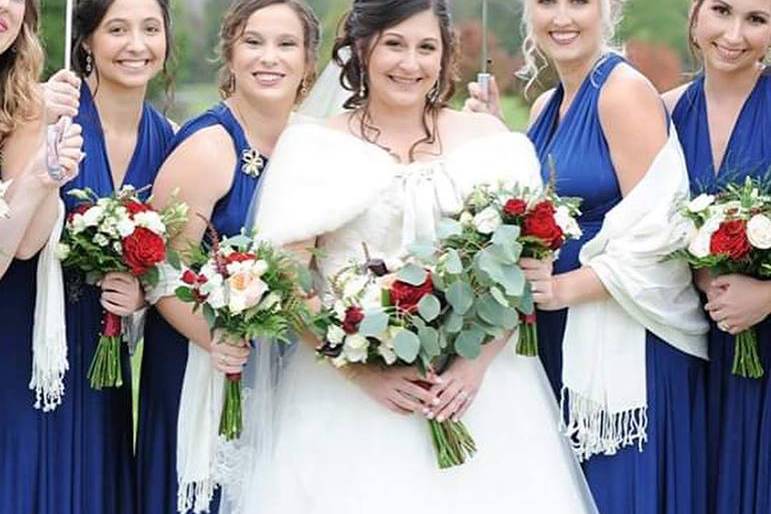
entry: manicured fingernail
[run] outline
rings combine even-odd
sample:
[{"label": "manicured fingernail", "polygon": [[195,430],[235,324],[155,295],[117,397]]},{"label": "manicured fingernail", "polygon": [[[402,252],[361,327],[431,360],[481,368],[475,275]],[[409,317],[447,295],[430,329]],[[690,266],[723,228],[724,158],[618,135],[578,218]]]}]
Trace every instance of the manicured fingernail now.
[{"label": "manicured fingernail", "polygon": [[443,382],[443,381],[442,377],[438,376],[436,376],[436,383],[438,384],[442,384]]},{"label": "manicured fingernail", "polygon": [[429,412],[426,417],[429,419],[433,419],[434,418],[434,414],[433,412]]},{"label": "manicured fingernail", "polygon": [[439,398],[434,398],[431,403],[431,404],[435,406],[439,404],[440,402]]},{"label": "manicured fingernail", "polygon": [[428,416],[430,414],[430,410],[428,408],[424,408],[422,411],[425,416]]},{"label": "manicured fingernail", "polygon": [[437,419],[438,422],[440,423],[444,422],[445,418],[443,415],[440,415]]}]

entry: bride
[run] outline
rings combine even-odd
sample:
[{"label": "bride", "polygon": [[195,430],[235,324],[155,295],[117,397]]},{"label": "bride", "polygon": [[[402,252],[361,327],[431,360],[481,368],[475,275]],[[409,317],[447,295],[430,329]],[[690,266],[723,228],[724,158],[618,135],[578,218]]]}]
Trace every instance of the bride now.
[{"label": "bride", "polygon": [[[223,488],[233,510],[249,514],[476,513],[582,514],[596,512],[579,469],[559,431],[556,405],[538,359],[516,356],[512,344],[505,341],[487,345],[479,360],[455,360],[427,392],[414,384],[418,371],[409,368],[389,369],[361,366],[339,370],[316,361],[314,350],[317,342],[307,336],[287,359],[273,399],[274,423],[262,415],[254,397],[246,400],[246,425],[257,425],[263,448],[266,433],[273,433],[270,449],[258,457],[246,452],[250,472]],[[540,186],[540,164],[527,138],[510,132],[494,117],[448,110],[444,102],[452,95],[455,44],[446,0],[355,1],[335,46],[335,58],[342,69],[342,82],[351,92],[346,111],[323,124],[298,124],[286,130],[276,150],[262,190],[255,222],[262,236],[277,244],[295,249],[315,247],[313,263],[322,281],[353,259],[361,261],[364,242],[374,258],[397,259],[411,242],[435,237],[434,228],[441,216],[458,212],[459,202],[476,184],[503,181]],[[425,417],[444,419],[461,417],[474,435],[479,451],[468,463],[448,470],[438,470]],[[540,263],[541,273],[551,273],[548,263]]]}]

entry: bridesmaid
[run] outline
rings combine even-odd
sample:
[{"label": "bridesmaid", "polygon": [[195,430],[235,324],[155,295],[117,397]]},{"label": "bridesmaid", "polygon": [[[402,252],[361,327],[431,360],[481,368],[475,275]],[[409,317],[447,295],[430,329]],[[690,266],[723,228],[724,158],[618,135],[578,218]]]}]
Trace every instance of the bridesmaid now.
[{"label": "bridesmaid", "polygon": [[[2,151],[1,180],[13,181],[3,200],[10,210],[0,217],[0,345],[0,460],[0,514],[16,514],[20,512],[52,513],[59,511],[49,509],[55,498],[49,489],[48,472],[50,453],[43,434],[47,414],[35,409],[35,395],[29,388],[32,365],[32,332],[34,321],[37,254],[41,247],[27,233],[30,224],[47,197],[56,195],[61,184],[49,178],[45,157],[44,135],[45,118],[55,122],[61,113],[62,105],[48,104],[43,114],[43,96],[37,84],[44,57],[37,33],[39,10],[37,1],[30,0],[22,2],[2,2],[0,9],[7,28],[0,34],[0,147]],[[80,127],[74,125],[67,131],[59,150],[66,181],[77,173],[77,165],[82,156]],[[68,102],[76,101],[77,96],[64,94]]]},{"label": "bridesmaid", "polygon": [[[555,262],[553,279],[526,269],[538,306],[539,353],[554,391],[563,400],[569,422],[581,416],[582,409],[593,413],[594,405],[574,405],[575,395],[565,384],[562,355],[568,350],[566,335],[568,312],[575,309],[576,321],[593,305],[608,305],[609,293],[599,270],[579,262],[579,252],[605,228],[606,215],[625,199],[642,181],[668,141],[668,116],[653,86],[608,46],[623,3],[613,0],[525,0],[525,72],[533,83],[542,64],[553,66],[559,78],[558,87],[543,94],[533,105],[529,134],[542,160],[544,180],[549,179],[554,161],[558,194],[583,198],[582,215],[578,220],[584,234],[580,240],[568,242]],[[644,347],[631,371],[638,372],[645,386],[643,395],[648,411],[630,410],[630,425],[623,422],[599,430],[620,431],[621,442],[614,449],[581,454],[587,480],[601,514],[703,514],[706,510],[704,361],[706,324],[700,315],[697,297],[689,285],[690,275],[677,278],[685,293],[671,296],[672,305],[649,305],[643,311],[632,296],[623,311],[636,307],[645,318]],[[501,115],[495,86],[489,99],[482,99],[477,84],[472,84],[469,109],[486,109]],[[667,341],[649,331],[658,316],[665,317],[679,307],[688,315],[670,320]],[[616,375],[593,356],[583,356],[582,374],[593,373],[586,366]],[[649,266],[632,270],[636,276],[617,277],[617,281],[646,281]],[[575,371],[575,344],[565,365]],[[591,387],[609,378],[594,376]],[[626,388],[629,383],[623,374],[620,383]]]},{"label": "bridesmaid", "polygon": [[[687,161],[693,193],[714,193],[732,182],[741,182],[747,175],[766,180],[771,169],[771,70],[763,63],[771,45],[771,0],[695,0],[691,9],[690,36],[693,49],[703,63],[703,72],[692,82],[665,94],[663,98],[672,111]],[[771,339],[771,325],[766,317],[771,311],[771,285],[747,276],[733,275],[712,279],[707,272],[697,272],[697,286],[707,297],[706,309],[713,320],[709,337],[710,361],[708,375],[708,427],[709,513],[714,514],[758,514],[771,512]],[[731,372],[735,345],[734,335],[753,325],[757,325],[760,357],[766,374],[758,380],[734,376]]]},{"label": "bridesmaid", "polygon": [[[165,0],[82,0],[76,7],[72,66],[83,79],[77,123],[83,126],[86,155],[80,175],[63,189],[62,197],[68,210],[74,208],[74,199],[67,194],[71,189],[89,187],[100,196],[106,196],[126,184],[141,188],[152,184],[173,133],[171,124],[145,101],[148,82],[164,68],[168,55],[169,6]],[[124,386],[97,392],[91,389],[86,374],[96,347],[103,309],[125,316],[139,309],[145,303],[137,280],[125,274],[109,274],[98,287],[86,284],[78,273],[65,273],[67,338],[69,362],[63,405],[45,419],[46,438],[42,445],[51,458],[44,475],[49,492],[45,502],[36,512],[63,514],[133,514],[135,510],[135,472],[133,464],[132,416],[129,360],[127,348],[123,347]]]},{"label": "bridesmaid", "polygon": [[[175,138],[172,151],[160,172],[154,188],[155,197],[161,205],[178,189],[179,199],[189,204],[190,211],[210,220],[219,233],[226,236],[237,234],[245,224],[249,204],[271,153],[295,106],[313,81],[320,31],[316,16],[302,0],[241,0],[234,3],[225,15],[220,32],[220,52],[223,63],[219,87],[223,102],[186,124]],[[164,298],[149,313],[145,328],[145,346],[143,356],[137,448],[139,488],[139,512],[143,514],[167,514],[177,510],[177,421],[188,352],[188,340],[196,341],[208,350],[212,337],[203,316],[191,314],[190,306],[172,298]],[[239,372],[248,352],[228,345],[213,345],[214,364],[226,372]],[[192,216],[179,240],[182,249],[203,239],[206,225],[200,217]],[[212,510],[218,509],[216,498]]]}]

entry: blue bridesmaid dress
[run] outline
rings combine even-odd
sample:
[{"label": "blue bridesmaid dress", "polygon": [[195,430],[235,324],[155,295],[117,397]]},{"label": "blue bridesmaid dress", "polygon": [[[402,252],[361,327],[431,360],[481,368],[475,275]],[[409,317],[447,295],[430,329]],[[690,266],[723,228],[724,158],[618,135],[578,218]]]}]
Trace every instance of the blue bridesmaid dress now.
[{"label": "blue bridesmaid dress", "polygon": [[[182,386],[188,355],[188,339],[175,330],[155,309],[150,309],[146,323],[140,389],[137,454],[139,493],[138,514],[171,514],[176,512],[178,484],[176,471],[177,423]],[[231,188],[215,205],[211,221],[217,231],[224,237],[238,234],[247,221],[247,215],[259,178],[242,172],[243,154],[251,149],[242,128],[226,104],[221,103],[183,126],[172,143],[172,151],[198,131],[216,125],[223,127],[232,139],[237,161]],[[211,512],[218,512],[218,497],[214,498]],[[191,180],[198,180],[202,177],[190,176]],[[263,156],[263,162],[267,164],[267,158]]]},{"label": "blue bridesmaid dress", "polygon": [[[133,514],[135,489],[133,454],[130,367],[125,346],[123,357],[124,387],[95,392],[91,389],[86,374],[97,345],[102,313],[99,288],[85,284],[77,273],[65,272],[67,339],[70,369],[64,378],[65,392],[62,404],[52,413],[43,413],[33,409],[33,393],[27,389],[31,367],[31,341],[35,295],[36,261],[16,262],[0,284],[0,338],[3,354],[0,367],[0,514]],[[69,211],[75,206],[75,200],[66,194],[70,189],[89,187],[102,197],[114,191],[100,119],[90,91],[85,84],[81,91],[80,112],[75,121],[83,126],[85,159],[81,164],[80,176],[63,188],[62,196]],[[171,126],[162,115],[146,104],[143,111],[135,150],[124,183],[142,187],[152,183],[173,133]]]},{"label": "blue bridesmaid dress", "polygon": [[[646,362],[648,417],[647,440],[641,453],[636,446],[625,448],[613,456],[595,455],[582,465],[600,514],[705,514],[705,446],[704,363],[699,359],[681,352],[648,331],[646,347]],[[544,181],[549,179],[551,158],[556,166],[556,188],[559,195],[583,197],[582,214],[578,221],[583,231],[582,239],[566,243],[555,263],[555,275],[580,268],[579,255],[581,247],[599,232],[606,213],[623,199],[598,112],[598,102],[602,88],[613,69],[625,61],[619,55],[609,54],[600,60],[584,81],[566,114],[561,120],[559,112],[565,90],[559,85],[528,133],[541,159]],[[539,353],[554,391],[558,396],[562,386],[562,345],[567,313],[566,309],[552,312],[538,311]]]},{"label": "blue bridesmaid dress", "polygon": [[[771,512],[771,378],[771,320],[767,318],[757,326],[759,341],[759,354],[766,374],[759,380],[738,377],[731,373],[734,351],[734,336],[721,331],[713,322],[709,336],[710,363],[708,373],[708,428],[709,514],[765,514]],[[766,180],[771,169],[771,71],[766,69],[743,106],[732,132],[723,160],[716,174],[711,147],[703,75],[697,78],[682,95],[673,112],[673,119],[678,131],[688,165],[693,194],[717,192],[730,182],[742,182],[747,175]]]}]

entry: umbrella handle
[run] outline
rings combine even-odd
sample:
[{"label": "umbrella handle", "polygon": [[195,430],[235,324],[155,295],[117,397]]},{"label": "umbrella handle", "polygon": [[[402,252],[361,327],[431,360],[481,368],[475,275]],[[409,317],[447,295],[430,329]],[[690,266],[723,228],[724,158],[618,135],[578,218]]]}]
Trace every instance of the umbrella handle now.
[{"label": "umbrella handle", "polygon": [[491,88],[491,83],[492,75],[489,73],[478,73],[477,78],[477,82],[479,86],[480,90],[481,99],[485,104],[489,104],[490,100]]},{"label": "umbrella handle", "polygon": [[62,117],[60,121],[47,127],[46,138],[46,161],[47,171],[52,180],[59,182],[64,178],[63,171],[59,163],[59,146],[63,138],[64,134],[72,123],[71,117]]}]

